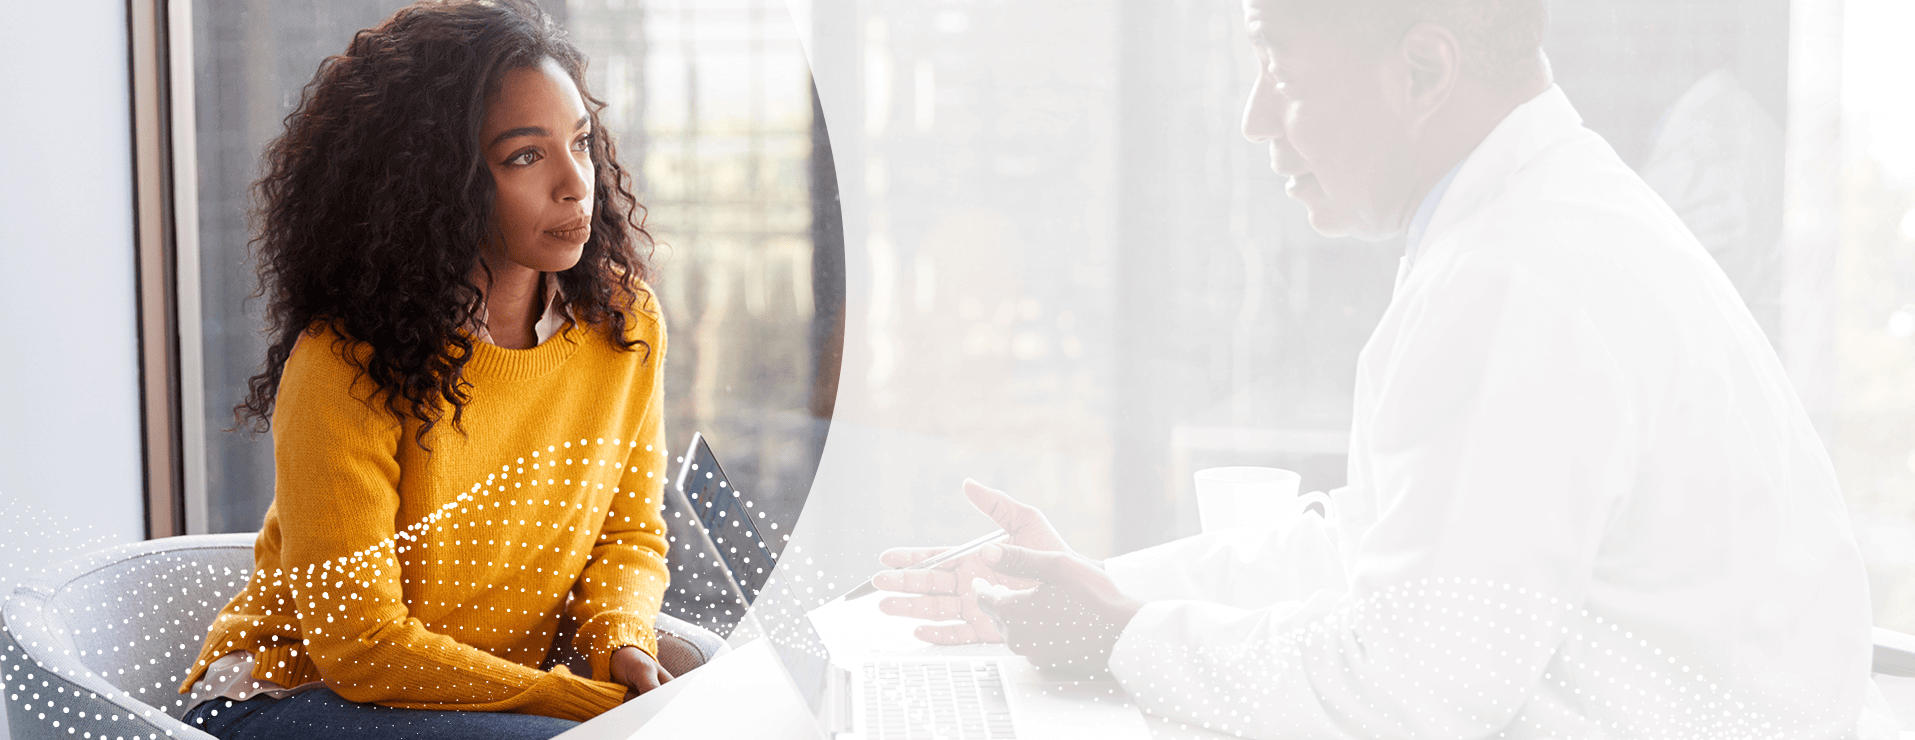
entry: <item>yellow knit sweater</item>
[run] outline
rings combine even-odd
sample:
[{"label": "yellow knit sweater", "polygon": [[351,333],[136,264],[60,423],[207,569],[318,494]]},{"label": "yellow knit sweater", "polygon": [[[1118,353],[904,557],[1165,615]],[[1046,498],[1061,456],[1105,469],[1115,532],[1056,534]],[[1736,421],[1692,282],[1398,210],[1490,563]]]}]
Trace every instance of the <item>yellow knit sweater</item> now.
[{"label": "yellow knit sweater", "polygon": [[[343,355],[367,351],[321,326],[303,336],[286,363],[272,420],[277,487],[259,536],[251,581],[216,617],[184,693],[219,656],[249,650],[256,659],[255,677],[290,686],[318,679],[346,699],[398,707],[523,712],[583,721],[620,704],[626,689],[608,681],[610,653],[625,645],[657,654],[653,626],[668,580],[661,493],[667,459],[660,421],[665,330],[651,304],[630,316],[628,335],[646,343],[627,352],[614,346],[601,330],[573,326],[532,349],[512,350],[478,342],[462,377],[471,385],[460,433],[447,417],[426,436],[428,451],[415,442],[416,420],[402,421],[366,400],[373,387]],[[540,671],[563,617],[579,626],[572,645],[589,657],[595,678],[576,676],[562,666]]]}]

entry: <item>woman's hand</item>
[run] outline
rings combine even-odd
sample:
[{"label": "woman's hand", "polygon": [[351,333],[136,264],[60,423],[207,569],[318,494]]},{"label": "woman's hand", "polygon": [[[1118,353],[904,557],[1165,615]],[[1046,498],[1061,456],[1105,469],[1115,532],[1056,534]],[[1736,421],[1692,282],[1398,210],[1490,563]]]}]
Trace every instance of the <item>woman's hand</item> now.
[{"label": "woman's hand", "polygon": [[674,679],[672,675],[661,666],[653,656],[636,647],[625,646],[612,653],[611,664],[612,680],[629,688],[628,699],[656,688]]}]

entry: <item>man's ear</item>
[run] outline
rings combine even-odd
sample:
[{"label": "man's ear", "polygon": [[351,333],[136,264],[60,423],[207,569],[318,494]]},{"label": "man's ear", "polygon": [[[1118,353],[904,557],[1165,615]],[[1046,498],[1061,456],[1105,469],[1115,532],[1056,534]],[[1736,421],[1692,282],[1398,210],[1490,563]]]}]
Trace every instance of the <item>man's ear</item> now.
[{"label": "man's ear", "polygon": [[1446,102],[1456,87],[1462,72],[1462,46],[1453,32],[1443,26],[1426,22],[1418,22],[1405,33],[1399,47],[1400,58],[1409,74],[1406,95],[1406,111],[1413,133],[1420,133],[1425,124]]}]

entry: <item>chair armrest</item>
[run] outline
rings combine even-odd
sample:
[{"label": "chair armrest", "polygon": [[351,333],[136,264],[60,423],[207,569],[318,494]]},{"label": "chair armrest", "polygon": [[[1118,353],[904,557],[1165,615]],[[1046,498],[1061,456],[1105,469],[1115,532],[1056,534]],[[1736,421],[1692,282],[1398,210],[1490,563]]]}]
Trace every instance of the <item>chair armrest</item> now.
[{"label": "chair armrest", "polygon": [[9,594],[0,594],[0,676],[5,679],[7,727],[13,740],[61,740],[84,737],[80,731],[101,739],[109,736],[164,737],[174,740],[214,740],[212,736],[179,721],[148,701],[166,701],[178,698],[167,686],[158,687],[151,700],[137,697],[113,686],[75,657],[67,629],[47,606],[48,595],[31,585],[22,585]]},{"label": "chair armrest", "polygon": [[1880,674],[1908,677],[1915,677],[1915,635],[1877,627],[1873,631],[1873,649],[1872,672]]}]

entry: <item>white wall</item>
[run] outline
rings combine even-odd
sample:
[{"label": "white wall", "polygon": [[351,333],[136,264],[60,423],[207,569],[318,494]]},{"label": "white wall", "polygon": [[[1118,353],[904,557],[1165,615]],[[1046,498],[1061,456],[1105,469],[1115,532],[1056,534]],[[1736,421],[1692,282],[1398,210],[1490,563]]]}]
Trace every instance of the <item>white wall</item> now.
[{"label": "white wall", "polygon": [[115,0],[71,0],[67,2],[10,4],[0,41],[0,139],[7,151],[0,159],[0,587],[9,591],[17,581],[66,556],[143,537],[126,4]]}]

